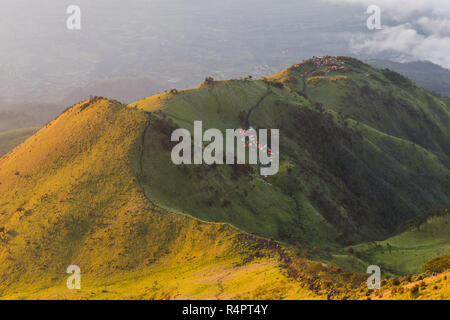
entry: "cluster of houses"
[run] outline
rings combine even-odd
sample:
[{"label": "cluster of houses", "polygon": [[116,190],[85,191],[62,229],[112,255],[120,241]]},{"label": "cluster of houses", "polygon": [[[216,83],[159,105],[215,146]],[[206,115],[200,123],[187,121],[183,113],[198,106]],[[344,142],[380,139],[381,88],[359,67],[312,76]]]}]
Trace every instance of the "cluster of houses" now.
[{"label": "cluster of houses", "polygon": [[294,65],[294,68],[299,68],[306,65],[313,64],[314,66],[314,70],[308,72],[304,72],[302,76],[307,77],[311,75],[316,71],[323,67],[325,67],[324,73],[329,73],[333,71],[340,70],[344,70],[345,68],[345,63],[344,61],[340,61],[338,58],[330,56],[326,56],[321,58],[317,57],[313,57],[311,58],[312,59],[304,60],[300,63]]}]

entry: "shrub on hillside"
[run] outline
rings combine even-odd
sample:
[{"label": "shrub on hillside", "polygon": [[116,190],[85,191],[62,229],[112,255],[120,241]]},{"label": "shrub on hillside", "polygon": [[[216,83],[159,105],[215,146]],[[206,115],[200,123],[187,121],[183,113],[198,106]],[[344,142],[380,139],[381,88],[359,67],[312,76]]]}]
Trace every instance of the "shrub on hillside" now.
[{"label": "shrub on hillside", "polygon": [[449,269],[450,269],[450,254],[445,255],[447,256],[437,257],[435,258],[423,265],[422,270],[424,272],[428,272],[426,271],[432,272],[436,272],[441,273]]},{"label": "shrub on hillside", "polygon": [[231,207],[232,203],[230,200],[226,199],[222,202],[222,207],[225,208]]},{"label": "shrub on hillside", "polygon": [[243,111],[240,111],[238,117],[241,124],[245,125],[247,117],[247,112],[245,110],[241,110]]},{"label": "shrub on hillside", "polygon": [[419,293],[419,285],[417,284],[413,286],[410,291],[411,297],[413,298],[417,297],[417,296]]},{"label": "shrub on hillside", "polygon": [[212,77],[206,77],[203,83],[201,84],[204,85],[209,85],[213,83],[214,82],[214,78]]},{"label": "shrub on hillside", "polygon": [[397,85],[399,85],[405,87],[412,87],[412,83],[409,79],[398,73],[389,69],[384,69],[383,72],[384,76],[390,80],[392,82]]}]

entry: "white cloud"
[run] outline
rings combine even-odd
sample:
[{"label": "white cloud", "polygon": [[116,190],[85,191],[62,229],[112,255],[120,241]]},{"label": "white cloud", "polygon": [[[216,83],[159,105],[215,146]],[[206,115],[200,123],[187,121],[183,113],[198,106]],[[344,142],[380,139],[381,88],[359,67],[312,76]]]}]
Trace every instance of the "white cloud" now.
[{"label": "white cloud", "polygon": [[406,61],[417,60],[428,60],[446,67],[450,69],[450,37],[442,37],[436,34],[426,35],[420,34],[413,28],[411,24],[404,24],[392,27],[386,27],[382,30],[377,32],[369,38],[365,35],[354,36],[350,43],[351,48],[357,53],[362,53],[377,54],[385,52],[394,52],[401,55],[400,60]]},{"label": "white cloud", "polygon": [[426,32],[430,34],[437,34],[441,36],[450,36],[450,19],[434,19],[427,17],[420,17],[422,18],[417,19],[417,24]]},{"label": "white cloud", "polygon": [[331,3],[345,5],[358,5],[363,8],[373,4],[381,7],[383,30],[353,36],[350,42],[350,47],[357,53],[363,53],[376,54],[385,52],[396,53],[403,61],[414,60],[428,60],[446,67],[450,69],[450,1],[446,0],[322,0]]}]

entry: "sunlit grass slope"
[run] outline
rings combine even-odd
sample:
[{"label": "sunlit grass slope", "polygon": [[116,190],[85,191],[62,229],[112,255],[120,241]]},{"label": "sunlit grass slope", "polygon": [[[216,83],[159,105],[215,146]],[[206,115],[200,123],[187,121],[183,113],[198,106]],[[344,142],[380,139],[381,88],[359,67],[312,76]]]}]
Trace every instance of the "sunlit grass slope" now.
[{"label": "sunlit grass slope", "polygon": [[350,299],[369,300],[450,300],[450,254],[446,255],[437,257],[432,259],[424,264],[421,269],[413,274],[410,273],[406,275],[398,277],[389,277],[384,273],[381,274],[381,281],[379,289],[368,289],[366,283],[361,284],[360,288],[348,290],[346,298]]},{"label": "sunlit grass slope", "polygon": [[398,278],[387,281],[383,281],[380,289],[376,290],[368,290],[367,287],[362,286],[359,290],[355,290],[349,295],[349,299],[372,300],[450,300],[450,270],[432,276],[429,272],[416,275],[409,275],[402,278]]},{"label": "sunlit grass slope", "polygon": [[[142,135],[149,122],[149,116],[143,111],[126,108],[118,102],[97,98],[74,106],[0,160],[0,297],[4,299],[129,299],[234,298],[250,297],[255,299],[306,298],[325,298],[332,285],[320,287],[319,272],[329,271],[330,283],[349,284],[337,270],[299,259],[286,262],[279,253],[269,249],[255,240],[245,240],[237,230],[226,224],[205,223],[180,214],[155,208],[140,190],[140,159],[142,152]],[[65,287],[67,267],[73,264],[80,266],[82,273],[82,290],[70,291]],[[303,280],[288,275],[297,269]]]},{"label": "sunlit grass slope", "polygon": [[[370,291],[363,288],[355,290],[360,296],[363,291],[362,299],[371,299],[376,300],[380,299],[389,300],[450,300],[450,254],[445,256],[436,258],[430,261],[423,266],[422,273],[413,275],[410,274],[401,278],[397,278],[386,281],[382,281],[382,285],[380,290],[376,290]],[[437,265],[446,267],[440,270]]]}]

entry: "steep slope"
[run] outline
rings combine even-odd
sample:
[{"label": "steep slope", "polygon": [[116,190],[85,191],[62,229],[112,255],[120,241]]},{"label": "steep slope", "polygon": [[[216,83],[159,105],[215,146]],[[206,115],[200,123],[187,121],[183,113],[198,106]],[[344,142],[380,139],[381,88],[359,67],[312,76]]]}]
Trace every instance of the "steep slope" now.
[{"label": "steep slope", "polygon": [[23,128],[40,127],[53,119],[65,109],[60,105],[52,103],[46,103],[31,101],[26,101],[9,103],[0,101],[0,132]]},{"label": "steep slope", "polygon": [[[204,220],[229,222],[238,227],[261,235],[312,248],[316,246],[323,248],[370,239],[380,240],[391,234],[399,225],[422,211],[449,203],[449,162],[445,151],[450,142],[446,127],[448,108],[441,100],[423,92],[443,117],[430,124],[430,128],[440,128],[433,139],[424,144],[434,148],[429,150],[407,139],[406,134],[397,136],[381,131],[387,125],[352,119],[353,115],[344,117],[332,102],[326,103],[325,98],[339,100],[343,93],[359,88],[361,75],[376,79],[380,72],[353,59],[341,58],[348,69],[326,72],[328,58],[324,58],[319,69],[316,65],[317,59],[295,66],[267,79],[254,80],[208,81],[198,88],[154,96],[134,103],[129,107],[153,111],[154,126],[150,125],[147,137],[157,135],[158,139],[145,139],[147,148],[152,151],[143,154],[143,185],[150,199],[161,206],[184,212]],[[192,130],[194,120],[202,120],[204,129],[215,128],[219,129],[244,127],[248,124],[258,128],[281,128],[280,173],[266,179],[259,175],[256,167],[244,167],[240,170],[227,166],[174,166],[170,160],[170,130],[160,129],[181,127]],[[310,74],[305,80],[307,87],[303,90],[303,75],[306,67],[311,72],[323,73],[321,81],[334,84],[327,86],[311,85],[316,74]],[[388,125],[406,127],[400,115],[393,115]],[[335,79],[346,79],[345,88],[334,88]],[[413,106],[419,110],[432,108],[426,103]],[[412,94],[408,88],[402,88],[401,95]],[[384,79],[373,80],[374,85],[381,86]],[[346,110],[352,110],[357,101]],[[415,129],[417,121],[411,120]],[[400,132],[409,132],[405,127]]]},{"label": "steep slope", "polygon": [[411,275],[401,278],[392,279],[388,281],[383,281],[381,289],[377,290],[369,290],[363,286],[358,290],[355,290],[349,294],[349,299],[370,300],[450,300],[450,269],[440,274],[432,275],[429,273],[424,273],[417,275]]},{"label": "steep slope", "polygon": [[[247,296],[254,298],[324,298],[332,286],[321,288],[317,273],[328,270],[333,283],[348,284],[349,274],[338,274],[337,269],[320,266],[303,259],[290,258],[290,254],[275,243],[246,237],[227,224],[202,222],[183,215],[165,211],[152,206],[141,191],[139,179],[143,134],[150,121],[145,111],[129,109],[118,102],[97,98],[73,106],[36,134],[0,160],[0,297],[5,298],[116,298],[149,299],[202,298],[235,298]],[[73,292],[65,288],[66,270],[71,263],[80,266],[82,273],[82,290]]]},{"label": "steep slope", "polygon": [[7,153],[31,136],[37,132],[39,128],[23,128],[21,129],[16,129],[4,132],[0,132],[0,157]]},{"label": "steep slope", "polygon": [[[395,72],[388,70],[378,70],[358,60],[344,57],[326,57],[322,59],[316,58],[290,68],[273,77],[284,82],[302,77],[305,71],[313,71],[306,79],[307,84],[306,93],[309,99],[335,111],[342,115],[370,126],[382,132],[399,138],[406,139],[432,151],[445,155],[447,161],[450,154],[450,100],[434,96],[408,79]],[[303,90],[304,85],[299,80],[296,89]],[[340,65],[344,63],[344,69],[332,69],[336,65]]]},{"label": "steep slope", "polygon": [[[402,278],[393,279],[389,281],[384,281],[381,290],[377,290],[373,292],[366,292],[364,299],[368,299],[377,300],[381,299],[388,300],[450,300],[450,255],[437,258],[424,265],[423,272],[416,275],[408,275]],[[437,260],[442,264],[440,265],[445,265],[445,269],[438,270],[433,266]],[[431,270],[426,268],[431,267]]]}]

